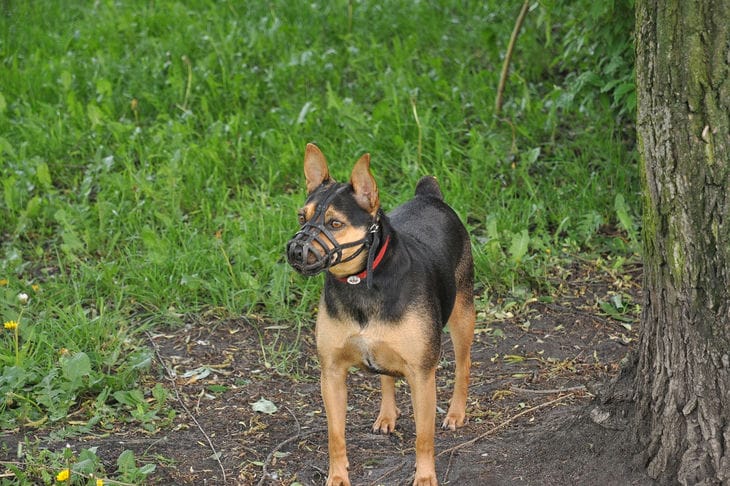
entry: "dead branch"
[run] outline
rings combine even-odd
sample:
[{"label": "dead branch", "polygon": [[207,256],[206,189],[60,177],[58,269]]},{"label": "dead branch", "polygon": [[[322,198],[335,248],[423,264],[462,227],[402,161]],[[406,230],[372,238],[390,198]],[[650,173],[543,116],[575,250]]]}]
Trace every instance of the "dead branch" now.
[{"label": "dead branch", "polygon": [[520,12],[516,20],[514,28],[512,32],[503,64],[499,82],[495,104],[495,115],[499,115],[501,111],[503,102],[503,95],[509,70],[509,66],[518,35],[525,18],[529,5],[529,0],[525,0]]},{"label": "dead branch", "polygon": [[382,480],[394,472],[400,470],[407,465],[408,461],[407,458],[389,469],[374,481],[370,483],[370,486],[376,486],[382,484]]},{"label": "dead branch", "polygon": [[447,480],[451,465],[451,461],[454,453],[458,450],[473,444],[492,434],[498,430],[505,427],[519,418],[540,409],[547,407],[574,396],[576,393],[569,393],[569,394],[561,396],[557,398],[522,411],[476,437],[441,452],[436,456],[439,457],[449,452],[450,457],[448,466],[444,476],[444,483]]},{"label": "dead branch", "polygon": [[530,394],[542,394],[546,395],[551,394],[567,393],[572,392],[585,391],[586,389],[585,385],[580,385],[571,387],[552,389],[528,389],[519,387],[512,385],[510,389],[521,393]]},{"label": "dead branch", "polygon": [[304,434],[301,433],[301,425],[295,414],[287,407],[285,407],[286,409],[294,419],[297,426],[297,431],[294,435],[289,437],[275,446],[269,453],[265,459],[262,466],[262,476],[256,486],[263,486],[267,478],[268,473],[267,469],[269,463],[277,452],[286,445],[298,439],[303,439],[310,436],[324,431],[324,428],[319,428],[313,429]]},{"label": "dead branch", "polygon": [[152,346],[158,361],[165,371],[166,376],[174,392],[178,402],[186,413],[194,423],[207,441],[208,445],[212,452],[212,456],[217,462],[222,473],[222,484],[226,484],[226,475],[225,470],[220,459],[220,454],[218,453],[209,436],[183,401],[176,384],[174,373],[166,364],[160,354],[159,349],[152,336],[149,332],[145,332]]}]

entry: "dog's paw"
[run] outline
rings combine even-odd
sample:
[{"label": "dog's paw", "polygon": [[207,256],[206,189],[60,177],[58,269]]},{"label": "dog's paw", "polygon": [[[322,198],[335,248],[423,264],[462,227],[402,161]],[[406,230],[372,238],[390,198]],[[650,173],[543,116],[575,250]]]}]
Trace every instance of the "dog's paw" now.
[{"label": "dog's paw", "polygon": [[351,486],[351,484],[348,475],[343,476],[341,475],[330,475],[326,482],[326,486]]},{"label": "dog's paw", "polygon": [[349,462],[346,458],[343,460],[332,460],[331,457],[326,485],[327,486],[351,486],[348,473],[349,467]]},{"label": "dog's paw", "polygon": [[375,433],[388,434],[395,430],[396,421],[396,417],[386,417],[378,416],[372,427],[372,431]]},{"label": "dog's paw", "polygon": [[381,410],[377,418],[373,424],[372,429],[374,433],[388,434],[394,431],[395,429],[397,419],[400,415],[401,411],[397,408],[392,411],[387,411]]},{"label": "dog's paw", "polygon": [[414,478],[413,486],[438,486],[438,482],[435,473],[423,476],[416,475],[415,480]]},{"label": "dog's paw", "polygon": [[466,416],[464,412],[458,413],[449,411],[442,424],[442,428],[444,429],[457,430],[455,429],[464,426]]}]

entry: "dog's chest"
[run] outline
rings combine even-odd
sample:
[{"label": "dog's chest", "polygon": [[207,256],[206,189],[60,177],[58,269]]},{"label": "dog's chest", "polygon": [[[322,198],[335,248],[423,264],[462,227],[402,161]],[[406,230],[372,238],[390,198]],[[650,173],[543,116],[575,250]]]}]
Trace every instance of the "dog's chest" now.
[{"label": "dog's chest", "polygon": [[320,358],[333,361],[343,366],[356,366],[378,373],[396,376],[407,375],[409,366],[421,361],[421,358],[433,344],[433,336],[430,336],[428,326],[423,326],[423,319],[414,313],[407,313],[399,322],[390,322],[371,320],[362,325],[350,319],[345,320],[331,319],[326,312],[317,320],[317,347]]}]

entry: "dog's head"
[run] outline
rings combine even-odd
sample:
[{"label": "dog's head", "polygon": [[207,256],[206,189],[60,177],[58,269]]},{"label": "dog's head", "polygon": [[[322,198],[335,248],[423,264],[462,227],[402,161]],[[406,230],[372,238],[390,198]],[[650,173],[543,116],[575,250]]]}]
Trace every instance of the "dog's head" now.
[{"label": "dog's head", "polygon": [[300,229],[287,244],[287,257],[291,266],[301,274],[309,276],[328,270],[335,276],[340,277],[356,273],[363,268],[374,235],[379,229],[379,197],[376,183],[369,170],[370,154],[363,155],[353,167],[350,184],[338,183],[330,177],[326,160],[319,148],[312,144],[308,144],[305,151],[304,168],[308,197],[304,206],[298,210]]}]

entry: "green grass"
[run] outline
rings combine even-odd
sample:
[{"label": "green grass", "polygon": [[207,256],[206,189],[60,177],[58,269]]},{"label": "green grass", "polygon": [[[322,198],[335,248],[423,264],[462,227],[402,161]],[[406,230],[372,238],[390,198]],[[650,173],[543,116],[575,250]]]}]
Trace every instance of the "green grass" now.
[{"label": "green grass", "polygon": [[[516,48],[501,116],[492,114],[499,72],[518,7],[507,2],[237,2],[199,0],[184,2],[4,2],[0,14],[0,316],[3,322],[20,318],[17,356],[11,331],[0,334],[0,395],[16,397],[0,404],[1,427],[60,422],[70,408],[94,418],[106,405],[125,410],[113,393],[132,390],[150,362],[141,331],[180,322],[185,315],[215,309],[225,315],[255,315],[296,326],[309,325],[321,283],[294,275],[283,257],[284,244],[297,227],[295,210],[304,198],[301,164],[305,144],[313,140],[326,152],[334,177],[345,181],[356,158],[368,150],[386,210],[410,198],[419,175],[436,174],[448,199],[472,232],[478,283],[487,299],[522,292],[549,293],[548,272],[578,255],[601,253],[625,258],[635,252],[638,180],[632,134],[631,2],[578,2],[568,7],[552,2],[537,3],[529,14]],[[614,226],[627,231],[615,238],[603,229]],[[31,297],[24,306],[15,297],[23,291]]]}]

